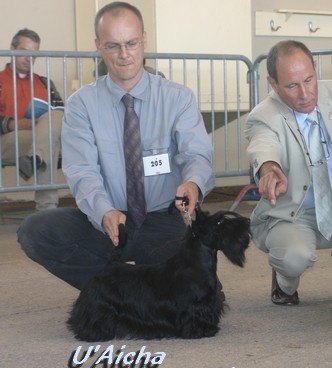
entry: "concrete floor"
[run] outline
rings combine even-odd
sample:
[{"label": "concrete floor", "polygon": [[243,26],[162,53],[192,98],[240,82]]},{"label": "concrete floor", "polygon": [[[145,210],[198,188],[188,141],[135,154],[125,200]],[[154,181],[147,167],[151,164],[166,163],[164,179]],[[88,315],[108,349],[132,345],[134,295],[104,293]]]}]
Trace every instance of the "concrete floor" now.
[{"label": "concrete floor", "polygon": [[[220,254],[218,269],[218,275],[223,284],[226,298],[230,308],[220,323],[221,330],[215,337],[193,341],[179,340],[145,341],[112,341],[100,344],[84,343],[75,340],[66,327],[65,323],[71,305],[78,295],[78,291],[51,275],[38,265],[26,258],[16,241],[16,230],[24,213],[17,218],[5,218],[5,223],[0,226],[0,354],[0,366],[6,368],[35,368],[39,367],[58,368],[75,367],[72,361],[73,353],[79,363],[85,356],[83,351],[93,347],[97,352],[80,366],[85,368],[96,367],[119,367],[124,365],[95,365],[94,363],[103,352],[114,360],[121,352],[125,354],[133,353],[145,347],[145,352],[151,353],[151,358],[161,356],[156,352],[162,352],[166,354],[161,367],[168,368],[280,368],[286,367],[299,368],[332,368],[332,263],[331,250],[323,250],[318,252],[319,259],[314,267],[306,272],[302,278],[299,293],[301,301],[298,307],[282,307],[273,305],[270,301],[271,272],[266,256],[252,245],[247,252],[247,263],[244,269],[233,266]],[[204,208],[212,212],[230,207],[230,203],[207,203]],[[253,204],[242,203],[238,210],[247,216],[252,211]],[[142,364],[131,365],[127,367],[142,367]],[[147,368],[153,365],[143,365]]]}]

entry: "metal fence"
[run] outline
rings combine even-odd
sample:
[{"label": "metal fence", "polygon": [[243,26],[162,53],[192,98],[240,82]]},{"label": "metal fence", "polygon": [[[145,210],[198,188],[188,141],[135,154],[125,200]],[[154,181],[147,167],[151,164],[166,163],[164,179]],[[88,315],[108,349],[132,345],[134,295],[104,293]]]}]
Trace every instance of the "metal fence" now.
[{"label": "metal fence", "polygon": [[[250,110],[253,105],[251,76],[252,64],[250,60],[242,55],[170,54],[159,54],[147,53],[145,57],[146,65],[164,74],[166,78],[188,86],[194,91],[205,122],[214,147],[214,165],[216,178],[225,177],[249,176],[249,168],[245,155],[245,141],[243,135],[243,121],[242,116]],[[0,51],[0,69],[4,68],[6,63],[11,62],[15,64],[17,56],[25,56],[29,58],[31,70],[41,75],[46,76],[48,81],[54,82],[64,101],[76,90],[82,86],[93,81],[101,75],[98,66],[100,60],[98,54],[93,52],[77,52],[33,51],[15,50],[11,51]],[[57,189],[68,188],[62,175],[58,181],[51,177],[48,184],[39,184],[35,174],[29,182],[23,181],[19,175],[18,159],[20,155],[20,148],[16,141],[16,156],[14,162],[4,162],[0,155],[0,160],[2,167],[0,171],[0,193],[30,191],[45,189]],[[14,118],[17,120],[17,109]],[[8,174],[14,170],[13,176]],[[57,161],[50,164],[57,165]],[[35,142],[32,142],[35,150]],[[15,134],[19,133],[16,129]]]},{"label": "metal fence", "polygon": [[[259,56],[253,63],[246,57],[242,55],[204,54],[175,54],[147,53],[145,56],[146,66],[163,73],[166,78],[188,86],[194,91],[209,134],[214,147],[214,165],[216,178],[231,178],[244,177],[250,183],[250,169],[245,152],[247,142],[244,138],[244,128],[246,115],[261,99],[265,97],[269,90],[266,78],[265,54]],[[0,50],[0,70],[9,62],[15,63],[18,56],[25,56],[29,58],[31,70],[39,74],[47,77],[48,82],[53,80],[64,101],[76,90],[84,85],[92,82],[100,76],[100,70],[98,66],[100,59],[97,53],[91,52],[31,51],[15,50],[11,51]],[[68,188],[63,176],[56,180],[51,176],[48,184],[39,184],[36,175],[28,182],[22,181],[19,175],[18,159],[20,155],[20,148],[15,138],[15,159],[11,162],[4,162],[0,153],[0,160],[2,168],[0,172],[0,193],[31,191],[46,189],[57,189]],[[314,50],[319,79],[332,79],[332,50]],[[35,142],[31,143],[36,150]],[[50,164],[57,165],[57,161]]]}]

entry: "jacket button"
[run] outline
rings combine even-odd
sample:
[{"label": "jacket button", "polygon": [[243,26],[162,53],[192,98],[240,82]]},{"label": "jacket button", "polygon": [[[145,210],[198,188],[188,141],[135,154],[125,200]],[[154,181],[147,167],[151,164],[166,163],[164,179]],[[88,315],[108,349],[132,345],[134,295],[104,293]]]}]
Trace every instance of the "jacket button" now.
[{"label": "jacket button", "polygon": [[295,213],[293,210],[290,215],[292,216],[290,217],[294,217]]},{"label": "jacket button", "polygon": [[308,187],[307,185],[304,185],[303,188],[304,191],[307,191]]}]

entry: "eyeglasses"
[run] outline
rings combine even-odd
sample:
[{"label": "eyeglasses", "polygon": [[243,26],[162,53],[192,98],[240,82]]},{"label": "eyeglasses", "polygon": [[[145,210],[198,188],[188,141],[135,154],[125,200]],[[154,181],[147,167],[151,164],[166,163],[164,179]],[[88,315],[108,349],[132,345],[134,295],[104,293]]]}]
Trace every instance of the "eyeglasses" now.
[{"label": "eyeglasses", "polygon": [[132,40],[122,44],[114,43],[107,44],[104,46],[101,47],[108,53],[118,53],[122,51],[122,48],[124,48],[128,51],[133,51],[137,49],[141,45],[142,41],[140,40]]}]

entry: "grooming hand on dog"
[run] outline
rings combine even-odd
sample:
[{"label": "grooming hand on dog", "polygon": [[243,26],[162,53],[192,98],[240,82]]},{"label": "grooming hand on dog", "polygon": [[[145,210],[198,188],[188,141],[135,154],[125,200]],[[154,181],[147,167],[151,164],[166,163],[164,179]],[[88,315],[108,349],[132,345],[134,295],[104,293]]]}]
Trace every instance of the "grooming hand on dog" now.
[{"label": "grooming hand on dog", "polygon": [[[187,231],[177,253],[166,261],[148,265],[134,265],[121,262],[121,255],[126,246],[125,225],[119,225],[119,233],[122,240],[117,248],[117,257],[112,258],[103,272],[89,280],[83,288],[71,311],[67,324],[77,339],[88,341],[103,341],[117,338],[138,339],[183,338],[190,339],[214,336],[219,330],[218,324],[224,309],[225,296],[222,290],[222,286],[217,277],[217,251],[221,251],[234,264],[242,267],[245,261],[245,253],[250,239],[249,220],[233,212],[221,211],[211,215],[202,211],[197,204],[192,226],[188,226]],[[182,200],[187,203],[186,197]]]}]

